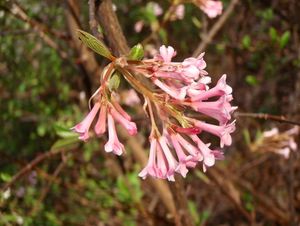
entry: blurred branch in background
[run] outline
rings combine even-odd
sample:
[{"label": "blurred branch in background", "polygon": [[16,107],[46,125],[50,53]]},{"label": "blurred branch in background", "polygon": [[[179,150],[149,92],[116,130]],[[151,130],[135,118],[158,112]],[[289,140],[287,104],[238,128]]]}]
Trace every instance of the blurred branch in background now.
[{"label": "blurred branch in background", "polygon": [[222,15],[212,27],[208,32],[207,34],[202,35],[202,41],[197,47],[193,54],[194,57],[196,57],[206,49],[207,45],[209,45],[212,41],[219,31],[224,25],[234,10],[236,5],[239,3],[239,0],[231,0],[231,1],[224,13]]},{"label": "blurred branch in background", "polygon": [[259,119],[275,121],[282,123],[286,123],[294,125],[296,125],[300,126],[300,122],[294,121],[292,121],[288,119],[284,116],[279,116],[267,114],[261,113],[249,113],[235,112],[235,116],[238,117],[246,117]]}]

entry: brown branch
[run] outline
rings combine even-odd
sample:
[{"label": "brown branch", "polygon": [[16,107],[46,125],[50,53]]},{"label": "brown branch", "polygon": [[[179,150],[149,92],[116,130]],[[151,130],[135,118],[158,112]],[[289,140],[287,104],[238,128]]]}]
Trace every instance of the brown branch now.
[{"label": "brown branch", "polygon": [[207,174],[215,183],[219,188],[228,198],[234,205],[241,214],[252,224],[254,220],[251,216],[245,209],[241,204],[240,195],[237,189],[231,181],[226,177],[215,169],[209,169]]},{"label": "brown branch", "polygon": [[59,150],[54,150],[48,151],[38,156],[30,162],[24,167],[16,174],[13,177],[10,181],[3,186],[2,191],[4,191],[6,190],[14,184],[15,182],[26,174],[40,163],[46,159],[52,158],[53,157],[64,152],[65,153],[69,151],[73,151],[77,149],[70,149],[64,150],[66,149],[61,149]]},{"label": "brown branch", "polygon": [[300,125],[300,122],[292,121],[288,119],[287,120],[285,116],[279,116],[267,114],[261,113],[246,113],[236,112],[233,114],[237,117],[245,117],[261,119],[265,120],[269,120],[276,121],[282,123],[286,123],[296,125]]},{"label": "brown branch", "polygon": [[103,70],[102,69],[96,60],[95,56],[92,51],[82,44],[82,42],[78,39],[76,30],[81,28],[81,25],[79,19],[80,12],[80,8],[77,0],[67,0],[68,6],[65,11],[66,16],[67,20],[68,29],[73,42],[73,48],[75,49],[76,53],[79,58],[79,65],[82,70],[83,79],[85,80],[86,85],[89,89],[87,93],[89,96],[94,89],[95,91],[99,83],[100,72]]},{"label": "brown branch", "polygon": [[112,49],[113,53],[116,55],[124,55],[128,53],[129,51],[129,47],[128,47],[126,39],[123,33],[116,14],[113,9],[111,0],[103,0],[100,4],[97,13],[97,18],[98,18],[103,29],[104,33],[109,45]]},{"label": "brown branch", "polygon": [[194,50],[193,56],[196,57],[202,52],[204,51],[208,44],[212,41],[215,36],[225,23],[233,11],[239,0],[232,0],[226,10],[223,14],[213,26],[206,36],[205,36],[203,41],[199,44],[195,51]]},{"label": "brown branch", "polygon": [[251,193],[257,202],[257,203],[262,209],[262,213],[265,213],[265,215],[274,220],[278,221],[283,225],[288,225],[289,219],[290,219],[288,211],[279,209],[272,200],[267,197],[266,195],[259,192],[248,182],[244,180],[241,178],[237,178],[233,177],[234,182],[240,187],[245,190],[246,190]]},{"label": "brown branch", "polygon": [[45,187],[42,191],[37,201],[33,206],[31,210],[28,215],[31,216],[35,216],[35,214],[39,211],[41,206],[40,206],[43,201],[46,197],[48,193],[50,190],[50,188],[53,183],[58,176],[60,172],[61,172],[63,168],[66,164],[66,160],[64,156],[63,157],[64,152],[63,154],[62,152],[62,160],[58,166],[55,170],[53,174]]},{"label": "brown branch", "polygon": [[195,225],[192,217],[189,211],[188,204],[188,199],[187,201],[184,185],[184,179],[180,176],[182,175],[175,175],[175,178],[176,182],[170,182],[169,185],[173,194],[174,199],[177,207],[177,214],[175,217],[175,221],[176,225],[190,226],[194,226]]},{"label": "brown branch", "polygon": [[96,19],[95,12],[96,14],[96,5],[95,0],[89,0],[88,5],[89,3],[89,25],[92,32],[94,36],[101,40],[103,39],[103,35],[99,33],[98,28],[99,25],[97,20]]},{"label": "brown branch", "polygon": [[[270,199],[264,194],[260,193],[257,189],[254,188],[252,184],[245,180],[241,177],[236,176],[224,168],[220,169],[219,167],[213,167],[215,168],[211,168],[208,172],[210,176],[213,175],[217,176],[219,181],[220,180],[226,181],[227,185],[228,183],[230,184],[236,188],[240,188],[241,190],[245,190],[251,193],[255,199],[256,203],[257,201],[257,206],[260,208],[262,213],[268,218],[273,220],[278,221],[283,225],[288,225],[289,219],[289,213],[277,207],[274,202]],[[220,186],[220,188],[224,191],[228,193],[229,192],[228,187]],[[238,207],[238,205],[235,205],[239,208],[243,208],[242,206]],[[227,179],[222,179],[225,178]],[[247,213],[246,211],[245,214]]]}]

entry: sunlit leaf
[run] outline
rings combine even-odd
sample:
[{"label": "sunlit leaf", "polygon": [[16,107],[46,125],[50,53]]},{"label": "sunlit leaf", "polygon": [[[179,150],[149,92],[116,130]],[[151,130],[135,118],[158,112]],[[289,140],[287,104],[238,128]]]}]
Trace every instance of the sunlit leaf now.
[{"label": "sunlit leaf", "polygon": [[81,30],[77,30],[78,32],[78,36],[81,41],[91,49],[97,53],[111,60],[115,59],[114,58],[110,51],[105,45],[104,43],[92,35],[86,32]]},{"label": "sunlit leaf", "polygon": [[128,56],[128,59],[131,60],[142,60],[144,56],[144,51],[143,47],[140,43],[132,47]]},{"label": "sunlit leaf", "polygon": [[286,46],[290,39],[291,33],[288,31],[286,31],[280,38],[279,44],[281,49],[282,49]]},{"label": "sunlit leaf", "polygon": [[251,39],[249,35],[245,35],[242,40],[242,44],[245,49],[249,49],[251,44]]},{"label": "sunlit leaf", "polygon": [[254,86],[256,86],[258,83],[258,81],[256,77],[252,75],[247,75],[245,79],[248,84]]},{"label": "sunlit leaf", "polygon": [[72,137],[60,139],[58,140],[52,145],[51,150],[55,150],[62,149],[62,148],[66,149],[74,147],[74,145],[78,144],[80,141],[77,136],[76,137]]},{"label": "sunlit leaf", "polygon": [[120,76],[119,72],[115,72],[111,77],[109,81],[109,85],[108,86],[110,91],[116,91],[118,88],[120,84]]}]

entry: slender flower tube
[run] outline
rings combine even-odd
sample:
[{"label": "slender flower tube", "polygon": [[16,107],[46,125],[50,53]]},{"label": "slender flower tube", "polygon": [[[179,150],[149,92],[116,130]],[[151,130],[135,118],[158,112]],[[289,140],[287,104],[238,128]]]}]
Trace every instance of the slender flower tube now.
[{"label": "slender flower tube", "polygon": [[170,137],[172,143],[177,155],[179,161],[178,165],[176,169],[176,172],[180,173],[185,178],[188,171],[187,167],[192,167],[193,169],[196,165],[196,163],[197,162],[193,161],[194,156],[185,154],[184,150],[183,150],[181,145],[178,140],[177,136],[175,134],[171,134]]},{"label": "slender flower tube", "polygon": [[200,90],[200,92],[196,95],[192,96],[192,101],[195,101],[206,100],[212,97],[219,96],[221,96],[225,94],[228,95],[232,93],[232,88],[226,84],[226,75],[224,74],[219,80],[216,86],[206,91]]},{"label": "slender flower tube", "polygon": [[93,107],[92,109],[82,122],[81,122],[71,129],[80,134],[79,139],[85,141],[89,138],[89,129],[94,119],[100,108],[100,103],[96,103]]},{"label": "slender flower tube", "polygon": [[213,150],[209,149],[208,145],[204,144],[199,137],[195,135],[191,135],[192,140],[198,145],[198,147],[201,151],[204,159],[203,162],[203,169],[204,173],[206,170],[206,166],[210,167],[214,165],[215,163],[215,158]]},{"label": "slender flower tube", "polygon": [[161,136],[159,139],[159,143],[162,149],[167,165],[167,170],[166,177],[167,177],[169,181],[175,181],[174,174],[178,163],[175,159],[170,150],[167,144],[166,139],[164,136]]},{"label": "slender flower tube", "polygon": [[157,171],[156,158],[157,154],[157,139],[154,138],[150,138],[150,148],[149,159],[147,164],[145,168],[139,173],[139,177],[140,177],[144,179],[149,175],[153,177],[156,177]]},{"label": "slender flower tube", "polygon": [[105,105],[101,107],[101,108],[97,122],[94,128],[95,132],[98,136],[104,134],[106,131],[106,120],[107,110],[107,106]]},{"label": "slender flower tube", "polygon": [[187,87],[185,87],[178,89],[171,87],[170,87],[167,85],[163,83],[158,79],[154,79],[154,84],[156,85],[172,97],[179,100],[183,100],[185,98],[186,94]]},{"label": "slender flower tube", "polygon": [[231,96],[221,96],[217,101],[207,102],[193,102],[190,104],[195,110],[211,117],[219,121],[220,125],[223,125],[227,123],[231,118],[231,114],[236,108],[237,107],[232,107],[229,102],[232,98]]},{"label": "slender flower tube", "polygon": [[224,125],[219,126],[199,121],[196,121],[195,124],[199,129],[206,131],[219,137],[220,139],[220,147],[223,148],[225,144],[227,146],[231,145],[232,141],[231,135],[230,134],[235,131],[235,121],[231,122],[230,124]]},{"label": "slender flower tube", "polygon": [[135,135],[137,132],[137,128],[135,123],[130,121],[126,118],[123,115],[113,108],[112,109],[111,107],[110,112],[114,119],[118,122],[127,130],[130,135]]},{"label": "slender flower tube", "polygon": [[124,146],[118,139],[116,130],[114,120],[111,114],[109,112],[107,117],[108,119],[108,127],[109,139],[107,143],[106,143],[104,147],[106,152],[112,152],[117,155],[121,155],[122,154],[124,150]]}]

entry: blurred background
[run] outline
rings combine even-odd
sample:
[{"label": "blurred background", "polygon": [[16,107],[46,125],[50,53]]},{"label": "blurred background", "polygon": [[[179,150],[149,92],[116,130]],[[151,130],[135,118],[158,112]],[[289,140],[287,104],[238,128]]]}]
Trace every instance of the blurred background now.
[{"label": "blurred background", "polygon": [[[99,34],[116,54],[129,50],[118,31],[110,30],[104,18],[118,18],[128,45],[143,44],[147,57],[151,57],[162,44],[171,45],[177,50],[176,61],[206,51],[207,70],[215,83],[224,72],[228,75],[228,82],[233,88],[234,104],[239,107],[235,116],[238,128],[233,136],[234,144],[225,150],[225,160],[219,162],[206,173],[202,172],[201,166],[190,171],[186,179],[178,178],[175,183],[151,179],[142,180],[137,175],[144,166],[148,153],[149,122],[140,108],[124,105],[133,117],[140,131],[137,138],[120,137],[126,145],[127,154],[119,158],[102,150],[107,137],[95,138],[86,143],[79,142],[76,135],[69,130],[88,113],[88,100],[99,84],[99,76],[102,69],[108,62],[83,46],[76,36],[76,29],[81,29],[91,33],[90,12],[88,1],[70,0],[24,0],[20,1],[0,0],[0,188],[0,225],[41,225],[45,226],[68,225],[185,225],[300,225],[300,186],[299,129],[296,125],[300,120],[300,2],[296,0],[223,0],[223,14],[213,19],[204,14],[196,3],[183,3],[183,10],[175,12],[180,1],[141,1],[136,0],[96,1],[96,18],[100,25],[95,27]],[[121,102],[128,95],[129,85],[121,81]],[[262,116],[256,113],[269,114]]]}]

